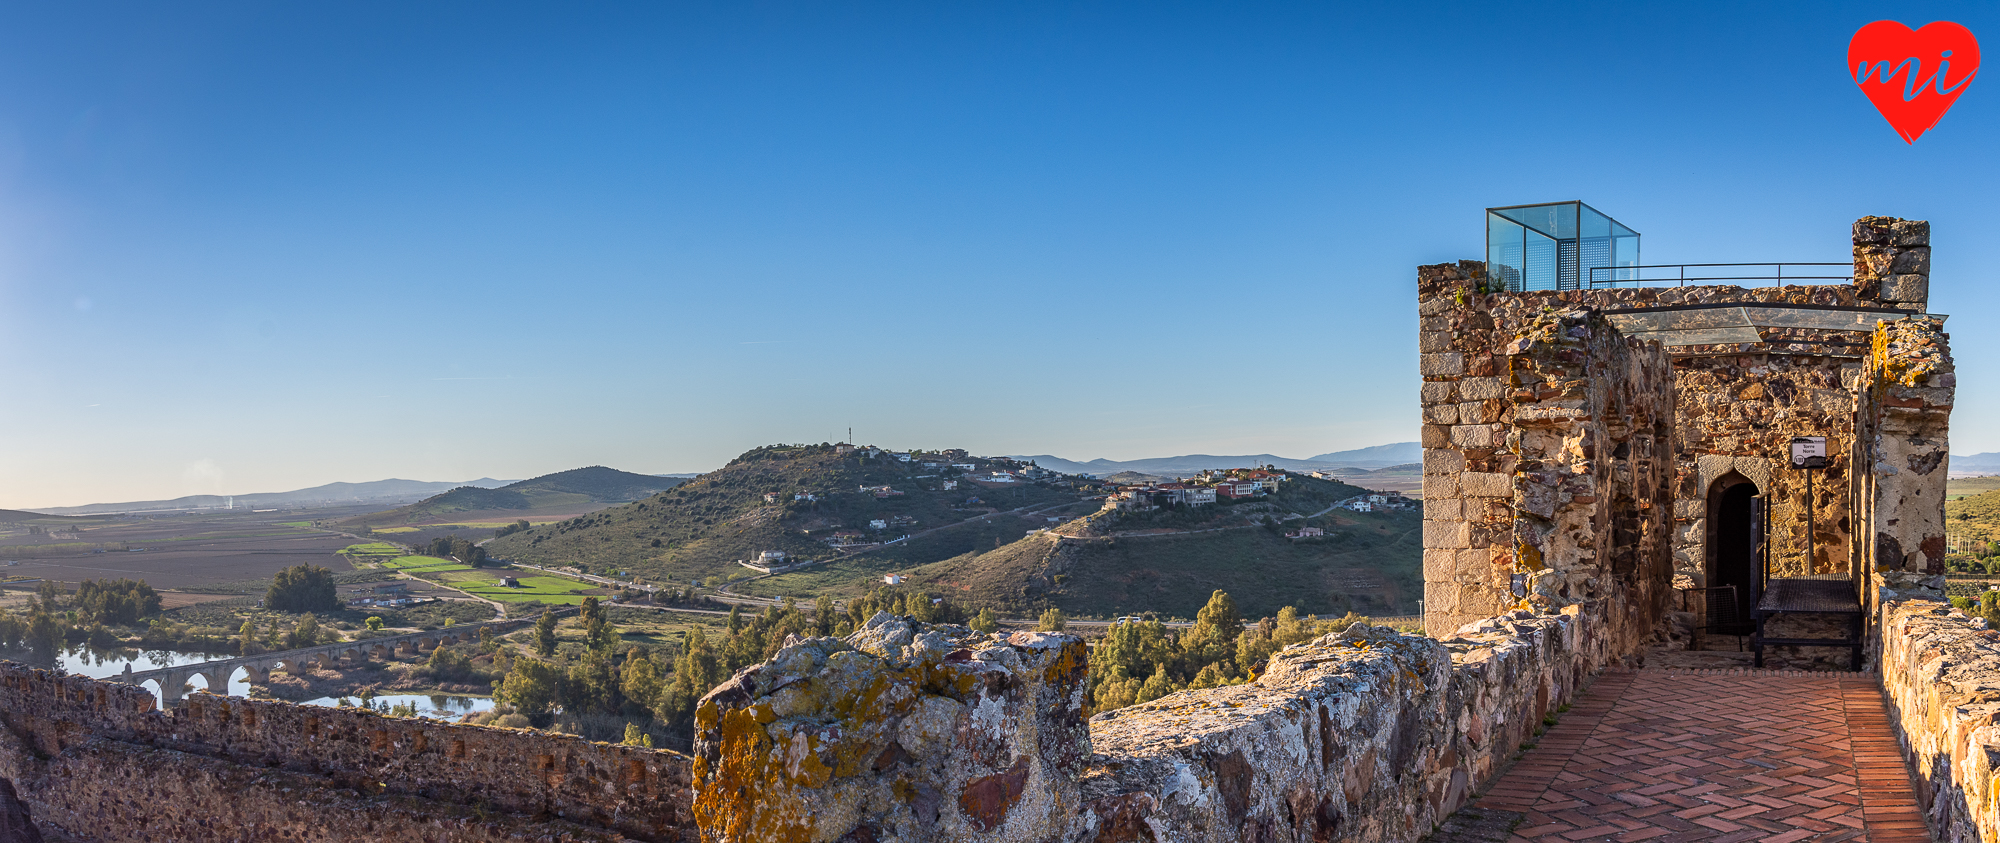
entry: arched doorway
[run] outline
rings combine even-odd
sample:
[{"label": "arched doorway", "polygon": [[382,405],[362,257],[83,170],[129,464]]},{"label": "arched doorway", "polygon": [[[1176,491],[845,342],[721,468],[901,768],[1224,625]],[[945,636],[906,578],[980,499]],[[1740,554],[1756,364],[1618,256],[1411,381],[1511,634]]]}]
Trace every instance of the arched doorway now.
[{"label": "arched doorway", "polygon": [[1708,625],[1718,631],[1737,626],[1747,630],[1761,580],[1758,488],[1754,482],[1732,471],[1713,482],[1707,496],[1706,576],[1708,591]]}]

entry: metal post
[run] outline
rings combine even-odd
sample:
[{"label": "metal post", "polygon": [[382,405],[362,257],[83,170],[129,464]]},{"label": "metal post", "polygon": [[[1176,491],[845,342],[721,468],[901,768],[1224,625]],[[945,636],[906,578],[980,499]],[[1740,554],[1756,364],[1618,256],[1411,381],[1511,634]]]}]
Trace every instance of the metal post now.
[{"label": "metal post", "polygon": [[1806,469],[1806,502],[1807,552],[1805,573],[1809,576],[1813,574],[1813,567],[1815,567],[1813,526],[1813,510],[1814,504],[1812,478],[1813,474],[1812,469]]}]

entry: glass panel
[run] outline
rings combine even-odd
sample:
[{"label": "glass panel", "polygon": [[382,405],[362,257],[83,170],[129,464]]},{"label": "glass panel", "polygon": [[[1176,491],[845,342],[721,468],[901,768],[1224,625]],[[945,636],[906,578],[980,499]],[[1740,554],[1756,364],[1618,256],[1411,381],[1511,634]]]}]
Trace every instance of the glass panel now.
[{"label": "glass panel", "polygon": [[1529,228],[1526,233],[1523,264],[1523,283],[1521,290],[1552,290],[1556,288],[1558,254],[1557,249],[1558,241]]},{"label": "glass panel", "polygon": [[1750,310],[1750,318],[1754,324],[1771,327],[1798,328],[1853,331],[1872,331],[1876,322],[1891,321],[1902,318],[1902,314],[1795,309],[1756,308]]},{"label": "glass panel", "polygon": [[1489,212],[1487,216],[1487,238],[1488,248],[1487,261],[1490,285],[1507,290],[1522,290],[1523,248],[1525,231],[1523,227],[1501,215]]},{"label": "glass panel", "polygon": [[1495,209],[1490,210],[1543,235],[1557,239],[1573,239],[1576,235],[1576,208],[1579,203],[1569,202]]},{"label": "glass panel", "polygon": [[1737,343],[1763,343],[1763,337],[1754,327],[1736,326],[1682,331],[1656,332],[1642,332],[1628,335],[1643,340],[1656,340],[1665,346],[1680,346]]},{"label": "glass panel", "polygon": [[1581,278],[1586,281],[1601,282],[1610,280],[1610,276],[1606,269],[1612,266],[1611,220],[1594,209],[1579,205],[1578,240],[1577,252]]},{"label": "glass panel", "polygon": [[1752,324],[1741,307],[1725,307],[1639,313],[1608,313],[1605,318],[1622,333],[1631,334],[1670,331],[1701,330],[1725,327],[1748,327]]}]

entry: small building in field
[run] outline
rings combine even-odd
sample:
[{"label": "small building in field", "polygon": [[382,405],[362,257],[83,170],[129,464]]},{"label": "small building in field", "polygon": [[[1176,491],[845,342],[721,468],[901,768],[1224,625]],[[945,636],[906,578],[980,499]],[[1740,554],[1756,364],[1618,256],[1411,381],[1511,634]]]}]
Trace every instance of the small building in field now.
[{"label": "small building in field", "polygon": [[1286,533],[1287,538],[1295,539],[1317,537],[1322,537],[1326,534],[1323,528],[1315,527],[1300,527]]}]

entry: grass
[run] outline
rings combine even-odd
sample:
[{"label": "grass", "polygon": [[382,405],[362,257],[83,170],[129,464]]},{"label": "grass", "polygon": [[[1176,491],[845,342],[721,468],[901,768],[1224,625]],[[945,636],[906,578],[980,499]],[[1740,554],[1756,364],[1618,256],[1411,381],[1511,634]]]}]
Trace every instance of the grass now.
[{"label": "grass", "polygon": [[359,544],[350,545],[337,552],[344,555],[355,556],[388,556],[393,557],[402,555],[404,551],[400,546],[384,542],[370,542]]},{"label": "grass", "polygon": [[408,533],[415,532],[419,529],[418,527],[372,527],[368,532],[386,534]]},{"label": "grass", "polygon": [[417,572],[442,569],[470,570],[470,566],[448,559],[429,556],[407,555],[388,560],[380,563],[388,568],[405,572]]},{"label": "grass", "polygon": [[[519,588],[511,588],[499,585],[499,579],[507,574],[503,570],[474,568],[455,564],[447,564],[442,566],[408,567],[399,569],[485,599],[506,602],[539,602],[564,605],[579,605],[587,592],[597,590],[597,585],[555,576],[518,577]],[[427,559],[431,557],[404,557],[408,559]]]},{"label": "grass", "polygon": [[309,521],[291,521],[289,522],[278,522],[279,526],[310,529],[313,523]]}]

